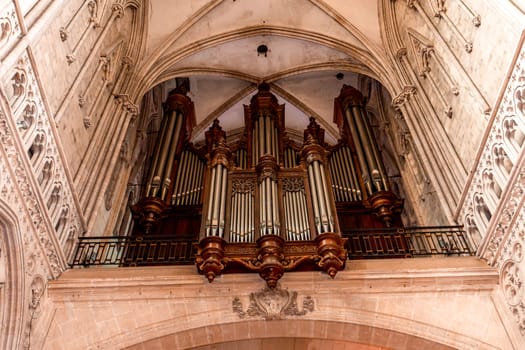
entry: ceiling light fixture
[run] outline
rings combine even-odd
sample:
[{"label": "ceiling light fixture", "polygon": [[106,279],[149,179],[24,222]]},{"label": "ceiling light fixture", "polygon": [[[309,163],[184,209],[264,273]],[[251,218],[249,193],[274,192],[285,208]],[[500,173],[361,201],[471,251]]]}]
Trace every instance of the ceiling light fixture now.
[{"label": "ceiling light fixture", "polygon": [[268,47],[266,45],[262,44],[257,47],[257,50],[258,56],[262,54],[266,57],[267,57],[268,49]]}]

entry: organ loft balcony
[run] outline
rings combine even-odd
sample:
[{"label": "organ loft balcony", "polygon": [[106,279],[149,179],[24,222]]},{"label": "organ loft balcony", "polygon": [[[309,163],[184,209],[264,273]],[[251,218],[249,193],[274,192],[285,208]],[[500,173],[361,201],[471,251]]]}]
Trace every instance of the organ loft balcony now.
[{"label": "organ loft balcony", "polygon": [[171,91],[163,104],[164,112],[155,144],[144,170],[139,200],[129,205],[131,223],[125,235],[81,237],[71,262],[71,266],[82,267],[109,265],[121,267],[195,264],[198,272],[211,282],[219,275],[231,273],[258,273],[270,288],[274,288],[283,274],[295,271],[322,271],[332,278],[345,268],[347,260],[397,258],[407,259],[432,256],[474,256],[477,246],[460,226],[405,226],[403,220],[404,200],[391,180],[390,169],[386,166],[371,125],[366,106],[367,100],[358,89],[344,85],[334,101],[334,122],[340,134],[336,144],[325,142],[325,130],[312,116],[300,137],[293,136],[287,128],[285,117],[285,107],[270,90],[270,85],[262,82],[248,105],[244,105],[244,125],[241,133],[231,140],[217,118],[205,133],[205,140],[201,145],[190,142],[196,124],[194,103],[188,95],[189,82],[181,79],[181,84]]}]

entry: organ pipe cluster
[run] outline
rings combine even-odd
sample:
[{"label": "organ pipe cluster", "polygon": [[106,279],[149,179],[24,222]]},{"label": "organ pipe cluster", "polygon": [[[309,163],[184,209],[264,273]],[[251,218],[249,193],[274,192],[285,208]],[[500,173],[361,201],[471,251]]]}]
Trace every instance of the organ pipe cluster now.
[{"label": "organ pipe cluster", "polygon": [[302,153],[307,165],[308,181],[309,181],[314,218],[317,234],[321,234],[327,232],[336,232],[334,216],[335,209],[333,206],[333,199],[331,196],[332,191],[328,191],[329,188],[324,163],[326,158],[324,149],[321,145],[324,141],[324,134],[313,118],[311,118],[309,126],[305,131],[305,138]]},{"label": "organ pipe cluster", "polygon": [[191,205],[196,205],[200,204],[201,194],[203,187],[203,177],[205,169],[205,163],[201,160],[199,156],[190,150],[184,150],[181,156],[179,166],[177,170],[171,204],[176,206]]},{"label": "organ pipe cluster", "polygon": [[206,133],[206,141],[210,154],[210,180],[208,184],[208,200],[204,209],[205,217],[204,223],[205,223],[204,231],[206,237],[213,236],[224,238],[226,205],[229,159],[231,158],[231,154],[226,142],[226,137],[225,133],[219,125],[218,120],[215,120],[210,128]]},{"label": "organ pipe cluster", "polygon": [[153,158],[150,174],[148,179],[146,192],[148,197],[159,197],[164,200],[166,200],[167,191],[171,183],[170,173],[175,159],[175,154],[179,144],[179,140],[184,118],[182,113],[178,110],[172,110],[167,113],[163,119],[160,130],[161,134]]},{"label": "organ pipe cluster", "polygon": [[152,159],[146,184],[145,196],[159,198],[167,203],[171,202],[170,194],[173,190],[172,172],[181,149],[184,142],[190,135],[195,122],[194,107],[190,99],[186,96],[187,90],[186,86],[181,86],[171,92],[165,104],[164,116],[159,130],[160,134]]},{"label": "organ pipe cluster", "polygon": [[287,177],[283,179],[283,204],[285,212],[286,225],[287,229],[286,239],[289,241],[293,241],[310,240],[311,238],[308,215],[306,196],[303,177]]},{"label": "organ pipe cluster", "polygon": [[232,182],[231,207],[231,217],[229,237],[229,241],[233,243],[247,243],[255,241],[255,222],[254,218],[255,184],[255,179],[250,178],[246,179],[234,179]]},{"label": "organ pipe cluster", "polygon": [[370,195],[376,192],[389,190],[386,174],[379,153],[366,117],[366,110],[363,103],[364,99],[361,93],[352,87],[348,86],[344,86],[340,96],[346,125],[351,138],[355,146],[357,157],[361,171],[361,176],[368,195]]},{"label": "organ pipe cluster", "polygon": [[[332,277],[343,268],[346,260],[345,241],[340,235],[329,176],[323,130],[312,118],[306,131],[303,148],[289,140],[284,146],[284,106],[278,104],[276,97],[269,92],[269,86],[263,83],[249,105],[245,107],[245,133],[242,143],[234,147],[237,166],[230,166],[231,151],[225,143],[225,137],[216,120],[206,135],[209,158],[207,185],[203,210],[203,222],[196,260],[198,270],[211,281],[224,271],[245,271],[258,272],[270,288],[274,288],[284,272],[306,267],[324,270]],[[297,153],[300,149],[301,163],[297,164]]]},{"label": "organ pipe cluster", "polygon": [[256,167],[258,177],[259,213],[259,232],[260,236],[271,235],[280,235],[281,231],[280,219],[278,181],[277,177],[279,169],[278,165],[280,157],[281,132],[284,124],[284,107],[278,105],[276,97],[269,92],[269,85],[263,83],[259,87],[259,93],[252,98],[250,106],[245,107],[246,126],[248,130],[248,138],[250,139],[252,164]]},{"label": "organ pipe cluster", "polygon": [[252,157],[253,165],[256,166],[260,158],[265,155],[269,154],[275,157],[276,162],[279,163],[278,131],[276,123],[273,116],[265,111],[258,114],[260,114],[253,122],[254,126],[253,129],[252,148],[254,157]]},{"label": "organ pipe cluster", "polygon": [[257,167],[258,174],[259,190],[260,236],[269,235],[280,235],[280,223],[278,205],[279,207],[279,199],[277,191],[277,166],[276,159],[270,154],[266,154],[261,157]]},{"label": "organ pipe cluster", "polygon": [[354,165],[350,149],[348,146],[344,145],[343,146],[333,151],[330,159],[329,166],[332,182],[332,186],[336,202],[341,202],[362,201],[362,195],[357,171]]}]

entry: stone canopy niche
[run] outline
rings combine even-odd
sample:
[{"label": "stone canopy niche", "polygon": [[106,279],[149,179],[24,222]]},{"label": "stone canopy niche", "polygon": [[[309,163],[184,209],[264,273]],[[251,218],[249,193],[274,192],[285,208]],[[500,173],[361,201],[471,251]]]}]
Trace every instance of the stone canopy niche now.
[{"label": "stone canopy niche", "polygon": [[336,146],[330,146],[324,142],[324,131],[312,117],[305,131],[302,144],[293,141],[286,135],[284,105],[279,105],[268,84],[262,83],[245,110],[245,127],[243,136],[239,141],[228,143],[225,132],[216,119],[205,135],[206,145],[197,149],[188,141],[194,124],[193,105],[183,89],[176,89],[168,96],[159,142],[151,163],[144,198],[133,207],[135,218],[134,235],[188,235],[199,241],[195,260],[198,270],[211,282],[220,274],[238,272],[257,272],[266,282],[269,288],[275,288],[279,279],[288,271],[321,270],[333,278],[345,265],[347,254],[340,224],[342,216],[351,215],[351,220],[343,219],[345,229],[388,227],[401,225],[399,215],[402,203],[390,190],[383,166],[369,128],[362,103],[363,97],[357,90],[345,86],[336,101],[336,123],[340,127],[342,138]]}]

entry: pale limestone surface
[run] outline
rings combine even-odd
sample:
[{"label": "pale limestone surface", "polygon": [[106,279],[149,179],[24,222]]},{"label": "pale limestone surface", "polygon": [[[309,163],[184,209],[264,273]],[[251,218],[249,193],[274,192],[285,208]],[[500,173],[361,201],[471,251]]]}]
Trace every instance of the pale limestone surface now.
[{"label": "pale limestone surface", "polygon": [[[416,345],[486,348],[525,349],[524,224],[525,153],[521,136],[525,133],[523,32],[525,20],[525,3],[521,0],[484,1],[368,0],[285,1],[37,0],[0,0],[0,349],[115,347],[134,346],[145,348],[198,347],[223,341],[223,347],[271,347],[274,340],[292,348],[315,347],[326,338],[328,325],[336,327],[338,336],[329,339],[336,349],[354,343],[380,347]],[[246,297],[263,285],[257,275],[225,276],[208,286],[193,268],[153,269],[154,284],[143,270],[96,269],[69,271],[67,263],[78,236],[124,233],[130,218],[126,208],[134,184],[139,184],[151,132],[158,128],[162,101],[176,76],[189,76],[193,88],[190,96],[198,106],[196,142],[215,117],[225,121],[233,133],[239,126],[242,106],[263,79],[269,82],[282,103],[290,105],[290,128],[299,129],[309,116],[316,116],[332,143],[339,137],[332,121],[333,99],[344,82],[365,91],[372,84],[369,106],[384,144],[388,144],[392,175],[400,174],[399,186],[406,200],[406,223],[421,225],[464,223],[472,241],[480,246],[478,253],[487,263],[445,259],[378,262],[350,262],[334,282],[314,273],[286,275],[282,286],[312,295],[320,309],[296,321],[239,321],[225,295]],[[255,48],[262,43],[270,45],[269,57],[256,56]],[[208,324],[221,340],[216,340],[201,327]],[[34,145],[38,155],[30,157],[27,151]],[[334,79],[337,72],[345,72],[343,81]],[[283,328],[295,330],[292,336],[282,333]],[[352,298],[331,297],[342,292]]]},{"label": "pale limestone surface", "polygon": [[283,320],[264,321],[261,316],[242,319],[232,308],[232,298],[239,297],[245,310],[249,304],[249,294],[263,288],[264,284],[256,274],[235,274],[222,276],[209,285],[202,276],[194,274],[194,267],[166,267],[110,269],[96,268],[66,271],[58,280],[51,282],[48,288],[47,302],[52,306],[47,310],[52,316],[43,349],[114,349],[118,348],[149,349],[190,348],[215,344],[260,339],[259,343],[270,344],[273,338],[284,338],[283,345],[299,341],[294,338],[308,338],[312,345],[324,339],[335,341],[334,348],[341,348],[347,342],[373,346],[370,348],[417,349],[424,344],[437,349],[459,348],[504,349],[512,347],[503,326],[499,325],[499,316],[492,299],[498,283],[497,271],[475,258],[454,258],[367,261],[351,262],[333,281],[320,272],[303,272],[286,274],[281,281],[281,288],[297,292],[299,300],[311,295],[315,303],[315,310],[302,316],[284,316]]}]

